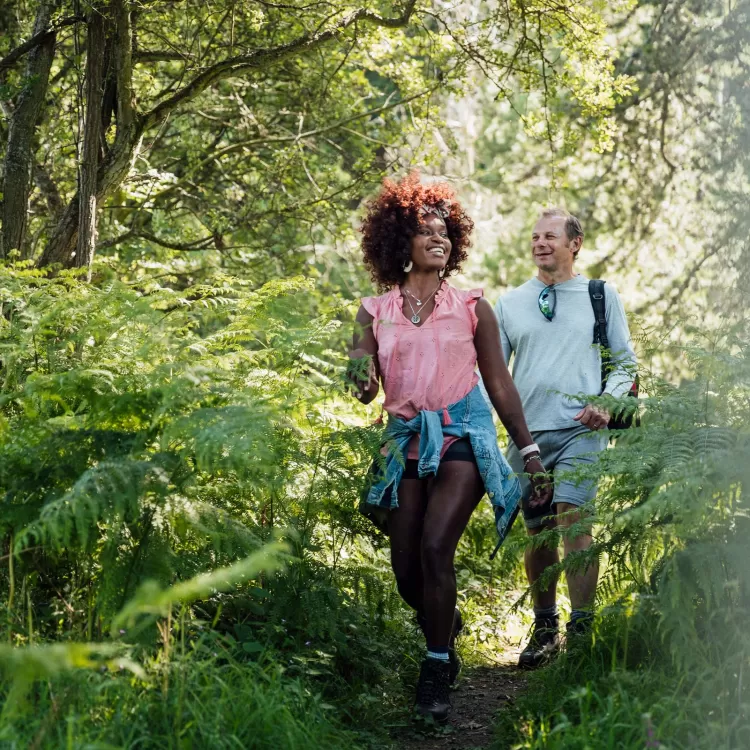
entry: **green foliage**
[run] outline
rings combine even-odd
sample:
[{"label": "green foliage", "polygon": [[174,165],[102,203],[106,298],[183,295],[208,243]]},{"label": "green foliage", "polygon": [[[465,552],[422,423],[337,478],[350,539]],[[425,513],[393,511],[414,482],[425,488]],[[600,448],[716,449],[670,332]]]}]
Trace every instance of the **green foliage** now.
[{"label": "green foliage", "polygon": [[[167,583],[175,576],[194,575],[211,549],[214,567],[250,553],[278,527],[297,527],[308,542],[323,511],[335,526],[348,518],[339,502],[353,509],[356,487],[336,481],[349,470],[361,472],[373,439],[358,428],[339,430],[328,404],[337,394],[338,357],[327,350],[339,324],[310,314],[306,281],[273,282],[257,293],[230,277],[179,292],[153,285],[139,289],[112,281],[95,287],[66,276],[53,278],[19,268],[2,271],[4,323],[0,332],[4,366],[0,484],[4,495],[3,532],[14,540],[13,550],[19,555],[15,576],[32,578],[42,598],[56,588],[69,587],[72,599],[94,597],[95,614],[87,613],[86,620],[112,617],[145,578]],[[318,493],[316,481],[331,487],[330,497]],[[283,306],[286,318],[275,317]]]},{"label": "green foliage", "polygon": [[263,666],[236,660],[227,649],[218,644],[204,644],[177,658],[162,673],[172,687],[165,691],[163,681],[145,682],[126,679],[121,675],[75,673],[43,684],[36,699],[37,715],[30,720],[27,715],[5,722],[0,732],[0,739],[6,747],[37,747],[53,750],[65,747],[132,747],[157,748],[186,746],[220,748],[291,749],[351,747],[355,736],[338,722],[330,705],[308,690],[302,681],[285,677],[278,666]]},{"label": "green foliage", "polygon": [[[403,692],[394,664],[403,663],[411,681],[415,658],[408,656],[415,632],[404,629],[403,614],[382,555],[374,556],[368,538],[377,539],[356,511],[359,489],[380,432],[358,426],[359,418],[342,402],[339,318],[350,312],[336,299],[313,303],[309,281],[272,282],[259,291],[230,276],[179,292],[153,284],[143,287],[103,279],[91,285],[70,275],[51,276],[20,266],[1,270],[3,316],[0,331],[4,379],[0,439],[3,532],[8,553],[2,579],[7,592],[6,631],[12,645],[1,655],[11,677],[2,731],[22,745],[23,721],[13,719],[32,683],[47,679],[52,687],[28,698],[48,715],[33,731],[50,738],[58,732],[61,710],[111,716],[113,695],[141,719],[109,727],[93,722],[92,739],[127,744],[135,731],[165,720],[154,685],[171,702],[176,680],[197,683],[193,711],[200,712],[215,680],[259,703],[257,717],[225,746],[261,732],[258,746],[280,739],[267,722],[288,721],[289,746],[337,746],[339,732],[319,704],[325,698],[345,705],[351,716],[377,732],[384,711],[400,713],[402,707],[373,699],[373,686],[390,682],[394,702]],[[117,674],[115,686],[59,673],[70,668],[95,666],[126,655],[144,666],[138,681]],[[193,731],[187,722],[162,729],[175,739]],[[319,710],[320,732],[299,717]],[[230,667],[213,662],[214,644],[219,644]],[[66,641],[50,646],[22,646],[55,636]],[[175,650],[187,658],[178,671]],[[304,698],[311,688],[324,698]],[[102,640],[111,632],[118,645]],[[261,708],[277,702],[278,712]]]},{"label": "green foliage", "polygon": [[[347,308],[335,298],[316,303],[303,280],[278,281],[258,291],[229,276],[184,291],[50,276],[21,267],[7,267],[2,275],[4,388],[0,450],[7,560],[7,630],[13,644],[2,657],[18,677],[10,684],[3,730],[20,742],[22,697],[57,716],[54,699],[29,688],[32,681],[77,685],[57,703],[73,714],[104,711],[115,692],[138,721],[90,726],[96,741],[126,744],[134,727],[153,724],[174,738],[195,731],[153,715],[157,692],[169,704],[196,679],[200,687],[193,713],[223,669],[261,670],[260,691],[290,709],[284,720],[297,727],[297,690],[311,690],[311,705],[337,705],[372,743],[382,741],[385,722],[400,722],[418,664],[419,638],[406,621],[376,536],[356,513],[359,487],[381,433],[361,426],[361,416],[343,405],[338,320]],[[601,602],[612,609],[599,626],[594,650],[560,662],[531,702],[520,705],[513,733],[530,748],[643,742],[644,731],[678,747],[692,735],[730,745],[746,731],[745,686],[726,677],[748,667],[747,572],[748,393],[747,340],[742,329],[675,352],[691,375],[676,387],[649,375],[641,427],[621,434],[593,470],[601,481],[596,544],[591,552],[570,557],[563,566],[582,566],[594,554],[605,558]],[[496,563],[484,559],[494,541],[491,521],[480,511],[461,543],[458,567],[468,644],[478,650],[494,647],[502,629],[489,587],[520,583],[516,560],[525,538],[518,528]],[[144,669],[139,677],[60,674],[62,668],[93,665],[127,655]],[[683,699],[696,710],[720,710],[725,723],[695,729],[688,714],[673,709]],[[277,534],[292,552],[282,573],[271,574],[276,552],[262,546]],[[118,683],[95,698],[80,686],[108,680]],[[71,642],[19,650],[17,646],[60,636]],[[60,729],[57,717],[32,729],[50,737]],[[321,710],[321,732],[346,733]],[[104,639],[109,632],[129,650],[116,652]],[[685,694],[698,681],[707,688]]]},{"label": "green foliage", "polygon": [[[405,720],[422,642],[395,591],[382,539],[356,511],[363,476],[379,443],[379,430],[364,426],[375,414],[352,404],[340,388],[351,304],[369,286],[349,253],[358,206],[383,175],[418,165],[456,176],[478,225],[503,252],[484,261],[481,286],[507,286],[528,277],[524,234],[538,204],[561,200],[583,217],[591,275],[616,278],[630,308],[668,323],[638,339],[646,361],[672,378],[645,377],[643,427],[621,435],[595,470],[601,488],[595,548],[565,561],[573,569],[598,554],[605,562],[594,648],[578,647],[534,682],[521,704],[503,718],[503,742],[528,747],[745,747],[748,738],[748,402],[747,332],[703,338],[683,320],[701,309],[700,325],[716,327],[716,309],[741,322],[746,310],[727,286],[747,287],[747,2],[420,3],[402,25],[381,25],[409,3],[301,3],[137,4],[116,1],[132,25],[132,68],[107,70],[97,262],[90,283],[73,273],[47,274],[22,263],[0,267],[0,468],[4,698],[0,742],[11,747],[384,747],[389,725]],[[79,186],[85,21],[59,30],[44,110],[33,128],[34,164],[22,258],[39,259]],[[466,626],[463,656],[494,655],[524,584],[519,555],[527,540],[519,525],[494,563],[486,559],[495,537],[488,508],[481,508],[460,543],[457,573]],[[30,37],[38,2],[0,7],[0,57]],[[0,70],[2,155],[25,81],[22,61]],[[109,169],[117,141],[128,137],[121,80],[131,81],[139,127],[118,177]],[[286,46],[318,32],[327,38],[242,71],[228,60]],[[60,19],[79,7],[59,2]],[[268,542],[289,550],[280,562]],[[342,26],[358,10],[369,19]],[[207,89],[194,85],[220,70]]]},{"label": "green foliage", "polygon": [[746,666],[747,652],[738,654],[719,668],[707,664],[686,670],[674,666],[660,628],[658,612],[642,604],[636,611],[615,607],[600,619],[593,646],[575,645],[551,667],[534,676],[522,701],[511,714],[504,716],[497,728],[499,742],[529,749],[602,747],[610,749],[715,747],[744,748],[750,736],[750,720],[746,690],[741,677]]},{"label": "green foliage", "polygon": [[[102,187],[97,255],[115,259],[124,273],[140,278],[155,272],[182,288],[221,269],[262,282],[302,272],[312,255],[323,256],[352,235],[351,212],[386,174],[433,160],[443,144],[434,132],[445,96],[472,91],[478,75],[492,81],[509,101],[528,94],[530,103],[523,113],[526,128],[554,144],[566,130],[566,117],[583,116],[597,145],[608,149],[614,107],[629,88],[629,78],[614,69],[601,4],[511,3],[338,2],[234,3],[175,5],[161,0],[150,4],[147,13],[130,0],[120,0],[99,11],[107,16],[104,71]],[[72,207],[82,160],[79,131],[87,58],[85,18],[58,32],[45,104],[36,123],[27,117],[21,127],[34,147],[37,177],[31,190],[28,229],[19,249],[23,258],[68,262],[70,255],[45,255],[63,224],[63,208]],[[11,54],[30,36],[39,4],[10,1],[6,33],[0,39],[0,57]],[[0,72],[0,85],[18,102],[26,62],[22,55]],[[66,0],[55,5],[60,18],[74,19],[80,9]],[[8,152],[12,128],[0,131],[0,156]],[[133,47],[125,54],[117,47],[131,38]]]},{"label": "green foliage", "polygon": [[0,646],[0,668],[6,683],[10,686],[4,698],[2,713],[0,717],[0,738],[3,733],[3,728],[16,716],[26,714],[28,693],[34,683],[38,681],[54,679],[62,673],[80,669],[127,670],[139,677],[146,677],[142,667],[122,654],[124,650],[119,644],[105,643],[57,643],[43,646],[29,646],[21,648],[5,645]]},{"label": "green foliage", "polygon": [[[746,626],[750,605],[750,565],[748,496],[750,457],[750,375],[747,332],[742,330],[703,337],[704,348],[693,346],[679,353],[689,362],[691,375],[678,387],[651,378],[641,427],[621,434],[592,471],[601,480],[595,543],[591,551],[566,560],[562,567],[575,569],[597,555],[607,561],[599,594],[605,607],[592,644],[572,642],[567,656],[543,675],[515,717],[515,729],[507,721],[501,732],[524,740],[521,746],[530,748],[639,747],[744,747],[750,737],[750,702],[744,675],[750,665],[750,640]],[[592,472],[580,472],[578,479],[591,478]]]},{"label": "green foliage", "polygon": [[213,570],[172,586],[164,591],[152,581],[145,582],[114,619],[112,625],[113,635],[120,628],[132,628],[139,615],[150,614],[166,616],[171,610],[174,604],[191,604],[200,599],[204,599],[218,592],[230,589],[241,582],[253,579],[262,572],[269,573],[280,567],[286,547],[278,544],[268,544],[247,558],[227,567]]},{"label": "green foliage", "polygon": [[[7,645],[0,647],[0,665],[12,686],[4,702],[3,718],[17,710],[32,683],[41,679],[49,679],[66,670],[103,667],[113,669],[128,669],[144,681],[147,675],[140,666],[122,655],[123,647],[115,643],[59,643],[51,645],[16,648]],[[113,637],[118,631],[123,635],[127,633],[121,626],[130,629],[129,641],[145,623],[142,617],[135,634],[132,629],[139,616],[146,614],[162,615],[171,619],[172,608],[175,603],[186,605],[228,589],[263,572],[268,573],[279,567],[287,547],[272,542],[248,557],[228,567],[214,570],[162,590],[152,581],[145,582],[112,622]]]}]

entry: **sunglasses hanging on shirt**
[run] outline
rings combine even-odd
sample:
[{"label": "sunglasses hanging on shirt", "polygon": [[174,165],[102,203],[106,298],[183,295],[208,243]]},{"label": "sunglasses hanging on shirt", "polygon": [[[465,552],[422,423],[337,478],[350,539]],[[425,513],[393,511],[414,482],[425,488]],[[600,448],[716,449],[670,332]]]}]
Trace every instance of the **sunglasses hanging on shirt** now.
[{"label": "sunglasses hanging on shirt", "polygon": [[540,311],[547,320],[551,322],[555,315],[556,301],[556,291],[553,285],[547,285],[540,293],[538,299],[538,306]]}]

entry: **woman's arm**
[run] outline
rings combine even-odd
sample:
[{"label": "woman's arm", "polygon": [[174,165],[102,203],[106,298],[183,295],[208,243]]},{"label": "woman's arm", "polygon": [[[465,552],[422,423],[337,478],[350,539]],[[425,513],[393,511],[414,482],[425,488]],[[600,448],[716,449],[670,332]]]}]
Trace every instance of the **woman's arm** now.
[{"label": "woman's arm", "polygon": [[[511,438],[519,450],[534,443],[528,429],[522,407],[520,397],[510,374],[501,350],[499,326],[494,312],[486,299],[482,298],[477,301],[475,310],[478,320],[474,339],[478,364],[484,385],[492,404]],[[525,470],[531,474],[538,504],[551,501],[551,485],[539,458],[526,461]]]},{"label": "woman's arm", "polygon": [[[354,394],[357,399],[364,404],[369,404],[375,399],[379,391],[379,380],[377,364],[377,343],[372,328],[373,316],[360,306],[356,318],[356,325],[353,337],[352,350],[348,352],[350,359],[349,379],[354,385]],[[361,363],[364,357],[369,357],[363,377],[357,377],[362,375],[363,366]]]},{"label": "woman's arm", "polygon": [[494,312],[486,299],[482,298],[477,301],[476,310],[478,321],[475,334],[475,346],[477,353],[477,360],[484,386],[493,405],[516,447],[520,449],[534,442],[527,427],[519,395],[504,359],[500,345],[500,331]]}]

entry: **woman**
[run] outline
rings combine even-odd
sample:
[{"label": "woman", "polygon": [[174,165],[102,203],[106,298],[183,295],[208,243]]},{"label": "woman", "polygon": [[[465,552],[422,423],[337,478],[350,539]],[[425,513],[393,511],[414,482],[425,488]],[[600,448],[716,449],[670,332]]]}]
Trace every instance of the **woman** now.
[{"label": "woman", "polygon": [[379,197],[371,204],[362,229],[364,260],[384,295],[363,299],[357,315],[358,330],[353,341],[351,376],[357,398],[366,405],[376,398],[382,382],[388,419],[383,464],[367,496],[368,507],[386,510],[392,565],[400,595],[416,612],[427,641],[427,655],[421,666],[416,701],[418,711],[444,722],[450,709],[449,687],[460,667],[452,645],[462,622],[456,606],[455,549],[471,515],[486,491],[495,506],[502,535],[519,498],[519,483],[500,452],[490,411],[478,385],[477,364],[490,399],[512,440],[521,451],[536,491],[531,504],[542,505],[551,502],[551,490],[523,416],[519,397],[502,356],[497,319],[480,290],[460,291],[445,280],[466,261],[472,223],[446,184],[422,185],[414,174],[397,183],[386,181]]}]

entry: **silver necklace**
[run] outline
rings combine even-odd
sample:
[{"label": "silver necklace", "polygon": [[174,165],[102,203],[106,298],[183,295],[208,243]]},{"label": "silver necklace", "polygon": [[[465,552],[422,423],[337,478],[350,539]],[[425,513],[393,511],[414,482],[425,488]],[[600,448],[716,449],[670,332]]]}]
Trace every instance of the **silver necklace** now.
[{"label": "silver necklace", "polygon": [[414,298],[419,308],[423,307],[439,289],[442,283],[442,280],[440,283],[432,293],[422,302],[408,290],[404,289],[407,295],[406,299],[411,309],[413,314],[410,321],[417,326],[421,321],[419,313],[421,310],[417,311],[412,304],[409,296]]},{"label": "silver necklace", "polygon": [[404,288],[404,291],[413,298],[416,302],[418,307],[422,307],[436,292],[440,287],[442,280],[441,280],[438,285],[432,293],[426,298],[424,303],[413,294],[408,289]]}]

